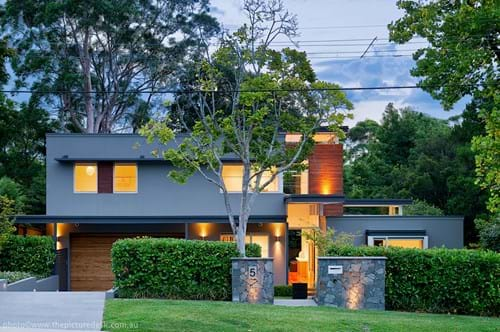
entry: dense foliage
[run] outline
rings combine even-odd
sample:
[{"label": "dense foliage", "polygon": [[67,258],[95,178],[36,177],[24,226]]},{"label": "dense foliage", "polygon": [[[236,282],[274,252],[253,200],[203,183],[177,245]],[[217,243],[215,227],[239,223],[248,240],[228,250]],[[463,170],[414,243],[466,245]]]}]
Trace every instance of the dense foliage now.
[{"label": "dense foliage", "polygon": [[12,216],[15,210],[14,208],[15,202],[11,199],[4,195],[0,195],[0,253],[1,253],[3,246],[8,239],[11,234],[15,231],[15,227],[13,225],[13,221]]},{"label": "dense foliage", "polygon": [[278,286],[274,286],[274,296],[277,297],[292,297],[293,295],[293,289],[291,285],[276,285]]},{"label": "dense foliage", "polygon": [[328,256],[387,256],[386,267],[386,308],[390,310],[413,311],[424,312],[498,316],[500,312],[500,254],[491,251],[456,249],[411,249],[376,247],[329,247]]},{"label": "dense foliage", "polygon": [[465,215],[466,242],[477,242],[473,220],[486,212],[485,204],[487,195],[475,182],[474,154],[471,149],[470,140],[475,133],[482,132],[475,115],[466,112],[459,121],[447,121],[434,118],[408,108],[398,109],[390,103],[386,108],[380,124],[369,120],[359,123],[349,131],[347,145],[347,162],[345,166],[345,192],[348,197],[357,198],[411,198],[416,200],[416,204],[408,208],[407,214],[456,215]]},{"label": "dense foliage", "polygon": [[51,236],[15,236],[13,235],[8,237],[0,254],[0,270],[28,272],[41,277],[45,277],[51,275],[55,262],[55,243]]},{"label": "dense foliage", "polygon": [[[411,71],[412,76],[421,77],[420,86],[441,102],[445,109],[449,109],[464,97],[471,97],[466,109],[470,113],[474,113],[481,124],[482,132],[475,134],[471,141],[475,154],[477,181],[481,188],[489,193],[487,207],[490,212],[489,220],[482,218],[481,227],[495,228],[499,220],[500,208],[500,135],[499,89],[500,77],[498,69],[500,62],[499,34],[500,30],[500,12],[497,0],[450,1],[446,0],[429,1],[399,0],[396,5],[405,13],[402,17],[389,25],[390,40],[402,44],[408,42],[414,37],[423,37],[430,43],[413,54],[417,64]],[[486,225],[483,221],[489,221],[490,225]]]},{"label": "dense foliage", "polygon": [[[112,248],[112,270],[115,275],[115,285],[118,289],[120,297],[137,297],[187,299],[226,300],[231,297],[231,257],[239,257],[239,253],[234,243],[211,241],[197,241],[173,239],[147,238],[127,239],[116,241]],[[247,256],[260,256],[260,245],[247,245]]]},{"label": "dense foliage", "polygon": [[27,272],[11,271],[0,271],[0,279],[6,279],[8,283],[12,283],[17,281],[31,277],[33,275]]}]

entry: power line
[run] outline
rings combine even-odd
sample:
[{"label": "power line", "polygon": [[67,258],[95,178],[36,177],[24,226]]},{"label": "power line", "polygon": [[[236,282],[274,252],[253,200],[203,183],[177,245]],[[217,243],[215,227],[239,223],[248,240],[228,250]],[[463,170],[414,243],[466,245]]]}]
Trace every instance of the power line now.
[{"label": "power line", "polygon": [[[244,93],[279,92],[303,92],[326,91],[358,91],[381,90],[419,89],[428,88],[441,88],[441,85],[407,85],[405,86],[382,86],[360,87],[338,87],[316,88],[264,89],[219,90],[170,89],[143,91],[134,90],[126,91],[107,91],[57,90],[36,91],[32,90],[0,90],[0,93],[25,94],[55,94],[70,93],[93,94],[167,94],[214,93]],[[497,83],[491,84],[484,83],[482,84],[448,84],[449,87],[474,87],[497,86],[499,85]]]}]

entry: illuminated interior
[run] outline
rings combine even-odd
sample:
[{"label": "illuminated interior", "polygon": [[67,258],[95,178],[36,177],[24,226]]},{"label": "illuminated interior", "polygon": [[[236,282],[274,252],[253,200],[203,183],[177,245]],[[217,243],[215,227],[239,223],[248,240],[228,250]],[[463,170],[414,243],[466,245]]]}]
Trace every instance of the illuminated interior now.
[{"label": "illuminated interior", "polygon": [[[222,172],[223,179],[227,189],[230,192],[242,192],[243,172],[243,165],[224,165]],[[277,176],[271,183],[262,190],[262,192],[279,192],[279,180]],[[263,173],[261,180],[261,184],[266,182],[271,178],[272,174],[269,170]]]},{"label": "illuminated interior", "polygon": [[82,193],[97,193],[97,163],[77,163],[74,167],[74,191]]},{"label": "illuminated interior", "polygon": [[373,238],[373,246],[395,247],[408,248],[413,248],[424,249],[425,247],[424,238],[394,238],[386,237],[384,238]]},{"label": "illuminated interior", "polygon": [[[256,244],[260,245],[261,249],[261,256],[264,257],[269,257],[269,236],[264,234],[248,234],[245,238],[245,243],[248,244]],[[221,234],[220,236],[220,240],[224,242],[235,242],[235,239],[233,234]]]},{"label": "illuminated interior", "polygon": [[[325,144],[333,144],[338,143],[338,139],[334,132],[317,132],[313,137],[313,138],[316,143]],[[285,137],[285,142],[288,143],[297,143],[301,142],[302,138],[302,135],[298,133],[287,133]]]},{"label": "illuminated interior", "polygon": [[137,192],[137,164],[115,164],[114,169],[114,192]]}]

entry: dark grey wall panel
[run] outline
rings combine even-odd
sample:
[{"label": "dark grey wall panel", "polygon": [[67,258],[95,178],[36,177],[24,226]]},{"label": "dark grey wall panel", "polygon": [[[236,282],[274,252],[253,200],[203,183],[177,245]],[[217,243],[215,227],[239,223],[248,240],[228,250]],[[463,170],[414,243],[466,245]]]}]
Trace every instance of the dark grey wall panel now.
[{"label": "dark grey wall panel", "polygon": [[[73,158],[101,158],[110,159],[150,157],[155,145],[147,145],[142,137],[135,135],[59,135],[47,135],[47,215],[118,216],[122,215],[135,216],[226,215],[223,198],[217,187],[209,183],[200,175],[196,174],[184,185],[180,185],[171,181],[167,176],[168,171],[173,167],[165,163],[138,162],[138,193],[105,194],[73,193],[73,164],[69,162],[59,162],[54,159],[66,156]],[[253,215],[285,215],[284,195],[280,193],[267,193],[261,195],[254,204]],[[239,213],[239,194],[231,194],[232,198],[231,203],[235,214]]]},{"label": "dark grey wall panel", "polygon": [[458,217],[414,216],[345,216],[341,217],[327,217],[327,226],[334,228],[335,232],[342,232],[351,233],[356,235],[355,242],[356,245],[362,245],[366,244],[366,237],[365,235],[367,230],[425,230],[428,237],[428,248],[444,246],[448,248],[463,248],[463,217]]}]

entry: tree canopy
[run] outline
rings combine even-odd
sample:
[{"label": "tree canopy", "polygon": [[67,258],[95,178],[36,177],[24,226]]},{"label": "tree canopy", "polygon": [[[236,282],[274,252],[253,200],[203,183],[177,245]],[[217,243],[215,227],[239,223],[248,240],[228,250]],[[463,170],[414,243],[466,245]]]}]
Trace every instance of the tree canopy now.
[{"label": "tree canopy", "polygon": [[430,44],[418,50],[414,55],[416,66],[411,70],[412,75],[422,78],[419,85],[442,103],[445,109],[449,109],[463,97],[470,97],[471,101],[468,106],[469,111],[477,112],[485,130],[472,140],[476,158],[478,182],[483,189],[487,189],[490,194],[488,208],[492,214],[498,213],[500,206],[500,156],[498,152],[500,147],[500,114],[498,110],[500,50],[499,46],[500,30],[500,8],[497,0],[448,1],[446,0],[430,1],[398,0],[397,6],[404,11],[403,17],[389,24],[390,40],[399,43],[406,43],[414,37],[424,37]]},{"label": "tree canopy", "polygon": [[479,129],[474,123],[474,119],[465,118],[458,122],[436,119],[415,111],[408,107],[399,109],[390,104],[386,107],[381,124],[368,120],[359,123],[348,132],[347,162],[345,166],[345,195],[354,198],[411,198],[417,201],[419,206],[410,207],[410,214],[420,214],[424,213],[439,214],[432,206],[449,215],[465,215],[467,242],[476,241],[476,234],[472,222],[476,216],[480,216],[486,212],[485,207],[486,195],[475,182],[474,157],[471,147],[470,139]]},{"label": "tree canopy", "polygon": [[201,42],[218,31],[218,23],[209,14],[208,0],[167,1],[140,1],[136,0],[104,1],[99,0],[85,1],[74,0],[64,1],[23,1],[9,0],[1,7],[3,30],[9,33],[10,42],[18,51],[11,64],[17,76],[17,87],[27,87],[36,93],[31,95],[31,104],[41,104],[57,112],[61,121],[68,129],[90,133],[115,131],[130,125],[128,115],[142,116],[135,110],[151,109],[157,91],[171,86],[182,72],[187,61],[195,61],[207,46]]}]

